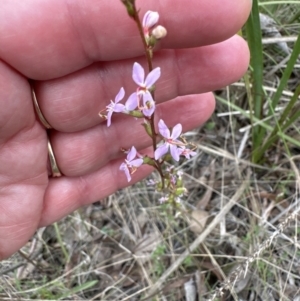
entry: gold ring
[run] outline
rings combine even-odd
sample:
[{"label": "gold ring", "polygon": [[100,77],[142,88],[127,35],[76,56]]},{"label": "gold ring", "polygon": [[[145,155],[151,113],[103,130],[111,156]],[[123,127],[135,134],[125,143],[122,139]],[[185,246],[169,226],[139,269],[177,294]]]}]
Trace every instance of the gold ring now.
[{"label": "gold ring", "polygon": [[51,165],[52,177],[61,177],[62,175],[57,164],[53,150],[48,136],[48,150],[50,165]]},{"label": "gold ring", "polygon": [[51,126],[45,118],[42,113],[39,106],[34,89],[32,88],[34,87],[31,87],[33,103],[34,103],[35,110],[38,116],[40,121],[44,126],[46,129],[50,129],[52,128]]}]

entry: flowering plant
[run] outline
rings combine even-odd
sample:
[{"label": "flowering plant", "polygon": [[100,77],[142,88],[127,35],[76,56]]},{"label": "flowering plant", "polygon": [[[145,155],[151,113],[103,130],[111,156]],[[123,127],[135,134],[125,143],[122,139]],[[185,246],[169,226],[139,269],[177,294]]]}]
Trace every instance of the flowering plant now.
[{"label": "flowering plant", "polygon": [[[151,181],[151,185],[155,186],[156,190],[163,193],[160,202],[178,202],[186,192],[182,180],[182,173],[173,167],[165,167],[167,159],[170,158],[178,162],[182,156],[188,159],[196,155],[194,148],[190,149],[190,145],[182,136],[182,125],[179,123],[170,129],[161,118],[158,122],[157,128],[155,122],[155,111],[156,107],[155,96],[155,85],[161,75],[161,67],[153,68],[153,48],[159,40],[166,36],[167,32],[163,26],[157,24],[159,20],[159,16],[158,12],[148,11],[145,14],[141,23],[135,4],[135,0],[121,0],[124,4],[130,17],[134,20],[140,33],[141,38],[144,46],[149,72],[145,76],[145,69],[137,62],[133,63],[132,78],[137,86],[135,91],[131,93],[124,104],[121,103],[125,95],[125,91],[122,86],[114,100],[102,111],[98,114],[107,120],[107,127],[111,126],[113,113],[127,114],[136,118],[143,118],[143,125],[147,134],[151,137],[153,149],[153,158],[139,153],[133,145],[130,150],[125,151],[127,157],[121,165],[119,169],[124,172],[128,182],[131,181],[131,175],[138,170],[138,168],[144,164],[150,165],[156,169],[160,175],[161,182]],[[160,143],[156,142],[160,139]]]}]

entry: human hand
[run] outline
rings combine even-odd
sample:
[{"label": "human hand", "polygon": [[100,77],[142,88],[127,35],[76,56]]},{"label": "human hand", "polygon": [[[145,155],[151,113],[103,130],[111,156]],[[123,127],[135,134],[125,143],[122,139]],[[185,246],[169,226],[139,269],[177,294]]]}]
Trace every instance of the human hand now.
[{"label": "human hand", "polygon": [[[141,41],[134,23],[127,15],[121,1],[92,0],[82,1],[51,0],[47,1],[29,0],[3,0],[0,5],[0,199],[0,259],[6,258],[23,246],[39,227],[51,224],[78,208],[108,196],[118,189],[128,186],[127,178],[118,169],[124,157],[119,148],[129,148],[134,144],[141,153],[152,144],[141,126],[132,127],[133,119],[126,116],[114,116],[112,126],[107,128],[106,123],[98,117],[98,112],[106,106],[122,86],[128,91],[133,91],[134,85],[131,76],[133,62],[145,63]],[[163,117],[169,127],[181,122],[184,132],[201,125],[209,118],[214,109],[214,97],[209,91],[215,90],[239,79],[246,70],[249,58],[246,42],[234,35],[246,20],[250,10],[251,0],[214,0],[166,1],[145,0],[136,2],[141,9],[141,18],[147,10],[159,11],[160,23],[167,28],[168,36],[159,43],[159,49],[154,56],[154,67],[161,66],[162,74],[156,86],[156,100],[160,103],[156,109],[156,119]],[[63,175],[59,178],[48,178],[47,157],[47,133],[35,114],[28,79],[32,79],[41,111],[53,128],[49,134],[58,165]],[[142,166],[134,175],[131,183],[139,181],[152,171],[148,166]]]}]

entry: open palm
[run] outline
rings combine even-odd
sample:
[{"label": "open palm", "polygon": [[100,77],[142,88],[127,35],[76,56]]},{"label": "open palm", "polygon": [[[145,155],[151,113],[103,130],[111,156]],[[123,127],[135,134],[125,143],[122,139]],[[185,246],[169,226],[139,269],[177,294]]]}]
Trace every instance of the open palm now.
[{"label": "open palm", "polygon": [[[123,85],[127,98],[135,87],[131,77],[132,63],[138,62],[145,66],[142,45],[134,22],[127,17],[125,9],[120,1],[94,0],[22,0],[2,0],[0,6],[0,212],[0,259],[6,258],[22,247],[38,228],[54,222],[81,206],[100,199],[127,185],[127,178],[118,170],[123,158],[120,148],[130,148],[133,144],[141,152],[152,144],[138,121],[118,115],[113,117],[111,127],[107,128],[105,122],[99,118],[98,112],[105,107]],[[141,5],[141,16],[147,10],[159,11],[160,23],[168,29],[168,36],[161,42],[154,58],[154,66],[161,66],[162,75],[157,84],[156,97],[157,102],[156,119],[162,118],[170,127],[181,122],[185,131],[203,124],[210,116],[214,108],[214,97],[209,92],[239,79],[247,68],[249,56],[246,44],[237,36],[230,38],[244,23],[250,11],[250,0],[203,0],[175,1],[137,0],[137,6]],[[53,129],[49,132],[50,140],[63,176],[59,178],[48,178],[47,153],[47,133],[35,114],[28,79],[32,80],[41,110]],[[132,183],[140,180],[152,171],[143,165],[134,175]]]}]

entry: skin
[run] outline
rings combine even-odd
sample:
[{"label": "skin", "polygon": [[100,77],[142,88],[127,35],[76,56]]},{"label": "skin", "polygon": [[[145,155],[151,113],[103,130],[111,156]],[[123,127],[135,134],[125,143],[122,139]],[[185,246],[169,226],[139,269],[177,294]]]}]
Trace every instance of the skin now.
[{"label": "skin", "polygon": [[[124,174],[118,170],[124,158],[119,148],[129,148],[133,145],[142,153],[150,151],[151,142],[142,129],[140,122],[128,117],[114,114],[111,127],[107,128],[106,122],[99,118],[98,112],[109,103],[123,86],[126,92],[125,101],[135,88],[131,75],[133,62],[138,62],[146,67],[142,46],[135,24],[126,14],[126,10],[119,1],[92,0],[2,0],[0,6],[0,209],[0,260],[10,256],[25,244],[39,227],[49,225],[82,206],[103,198],[129,185]],[[159,11],[160,23],[168,29],[168,36],[159,43],[154,59],[154,67],[160,66],[163,74],[157,83],[156,98],[156,120],[162,119],[171,127],[181,122],[185,132],[203,124],[212,114],[215,104],[211,91],[225,86],[239,79],[248,67],[249,55],[246,43],[239,37],[234,35],[246,21],[250,11],[251,0],[193,0],[185,1],[161,0],[137,0],[137,6],[141,8],[141,17],[148,10]],[[59,178],[48,178],[47,155],[47,134],[34,112],[28,79],[32,80],[42,112],[53,128],[49,133],[58,164],[64,176]],[[149,167],[142,166],[133,176],[131,184],[141,180],[152,171]]]}]

